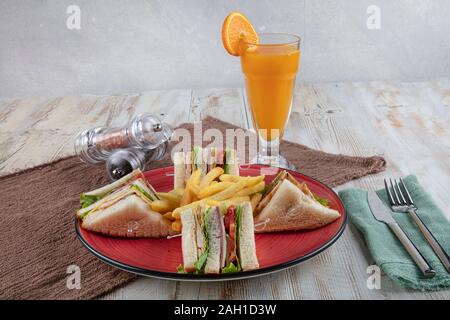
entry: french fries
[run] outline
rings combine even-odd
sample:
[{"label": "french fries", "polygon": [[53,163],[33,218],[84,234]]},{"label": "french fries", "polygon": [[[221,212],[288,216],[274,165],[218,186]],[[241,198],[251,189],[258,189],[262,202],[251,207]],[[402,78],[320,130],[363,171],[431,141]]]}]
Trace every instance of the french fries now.
[{"label": "french fries", "polygon": [[250,198],[247,196],[243,196],[241,197],[233,197],[223,201],[219,202],[222,205],[227,208],[230,206],[234,205],[235,206],[243,202],[250,201]]},{"label": "french fries", "polygon": [[196,205],[200,204],[201,200],[198,200],[185,205],[179,207],[174,209],[172,213],[172,217],[179,220],[180,218],[180,214],[181,212],[186,210]]},{"label": "french fries", "polygon": [[227,174],[222,174],[219,178],[220,181],[237,182],[243,177]]},{"label": "french fries", "polygon": [[264,181],[265,176],[263,175],[259,176],[251,177],[244,177],[246,182],[246,186],[249,187],[255,185]]},{"label": "french fries", "polygon": [[182,226],[180,221],[178,220],[173,222],[172,222],[171,226],[173,230],[177,232],[181,232],[181,230]]},{"label": "french fries", "polygon": [[212,199],[205,199],[204,202],[209,206],[216,206],[220,205],[220,202]]},{"label": "french fries", "polygon": [[228,174],[224,174],[224,169],[220,167],[215,167],[202,177],[202,172],[199,168],[191,174],[190,178],[186,181],[186,185],[184,189],[175,189],[169,192],[163,192],[157,193],[161,200],[152,202],[152,209],[163,214],[163,217],[171,221],[171,226],[173,230],[178,232],[182,229],[180,213],[184,211],[199,205],[205,204],[211,206],[220,206],[222,210],[232,205],[238,205],[243,202],[250,201],[253,209],[257,206],[262,197],[262,192],[265,188],[264,175],[243,177]]},{"label": "french fries", "polygon": [[226,182],[238,182],[243,180],[246,181],[246,186],[249,187],[261,182],[262,181],[263,181],[265,177],[264,175],[252,177],[244,177],[231,175],[227,174],[224,174],[219,177],[220,182],[221,181]]},{"label": "french fries", "polygon": [[207,174],[203,177],[200,183],[200,189],[203,189],[209,186],[211,183],[212,182],[220,176],[223,175],[224,171],[221,167],[216,167],[213,169]]},{"label": "french fries", "polygon": [[192,186],[190,187],[195,187],[200,185],[200,182],[202,171],[201,169],[197,169],[190,177],[188,183]]},{"label": "french fries", "polygon": [[190,208],[200,204],[205,203],[210,206],[216,206],[220,204],[220,202],[210,199],[201,199],[203,200],[198,200],[190,203],[186,205],[175,208],[172,213],[172,217],[175,219],[180,219],[180,213]]},{"label": "french fries", "polygon": [[182,196],[183,195],[176,194],[176,193],[172,191],[173,192],[161,192],[157,193],[158,197],[162,199],[162,200],[166,200],[173,203],[179,204],[181,200]]},{"label": "french fries", "polygon": [[164,214],[163,213],[163,218],[167,219],[172,221],[175,220],[175,219],[172,214],[172,212],[168,212]]},{"label": "french fries", "polygon": [[190,177],[187,182],[182,197],[180,201],[180,206],[184,206],[194,201],[198,198],[199,188],[200,179],[202,171],[198,168]]},{"label": "french fries", "polygon": [[242,180],[238,182],[231,185],[224,190],[211,196],[210,198],[214,200],[218,200],[219,201],[228,199],[235,195],[235,194],[246,186],[246,181]]},{"label": "french fries", "polygon": [[184,190],[182,197],[180,201],[180,207],[184,206],[192,202],[193,197],[192,193],[187,185],[185,189]]},{"label": "french fries", "polygon": [[198,199],[198,195],[200,191],[200,186],[199,188],[201,176],[202,172],[201,169],[197,169],[191,176],[188,181],[186,187],[186,189],[190,189],[190,190]]},{"label": "french fries", "polygon": [[157,212],[162,213],[166,213],[173,210],[179,206],[179,204],[177,203],[170,202],[166,200],[156,200],[151,203],[151,209]]},{"label": "french fries", "polygon": [[233,185],[233,182],[219,182],[215,184],[213,184],[201,190],[200,191],[198,195],[200,199],[202,199],[208,197],[212,195],[220,192]]},{"label": "french fries", "polygon": [[173,190],[169,192],[172,193],[180,197],[181,198],[184,192],[184,188],[175,188],[177,189],[173,189]]},{"label": "french fries", "polygon": [[253,195],[250,200],[253,211],[254,210],[262,198],[263,196],[263,194],[258,192],[258,193],[253,194]]},{"label": "french fries", "polygon": [[265,187],[265,185],[264,181],[262,181],[258,183],[249,187],[247,187],[243,189],[236,193],[236,196],[245,196],[250,195],[263,191]]}]

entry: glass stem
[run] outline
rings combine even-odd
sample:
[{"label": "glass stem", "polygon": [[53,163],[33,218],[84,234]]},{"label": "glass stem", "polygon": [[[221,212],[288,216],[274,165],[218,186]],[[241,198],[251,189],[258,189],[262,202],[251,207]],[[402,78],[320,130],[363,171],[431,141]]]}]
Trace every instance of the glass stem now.
[{"label": "glass stem", "polygon": [[258,157],[259,163],[274,166],[278,166],[279,164],[279,139],[277,138],[273,140],[269,141],[265,140],[259,134],[259,148]]}]

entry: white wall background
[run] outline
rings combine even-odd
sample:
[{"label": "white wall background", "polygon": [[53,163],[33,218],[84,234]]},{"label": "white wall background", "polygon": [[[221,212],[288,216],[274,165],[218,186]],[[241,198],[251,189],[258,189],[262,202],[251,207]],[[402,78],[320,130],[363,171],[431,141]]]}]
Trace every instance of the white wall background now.
[{"label": "white wall background", "polygon": [[[227,55],[222,46],[220,36],[221,23],[229,11],[238,10],[246,13],[259,31],[296,33],[302,36],[302,61],[299,82],[317,82],[385,79],[416,80],[450,76],[450,0],[340,0],[243,0],[239,1],[219,0],[163,0],[159,1],[147,0],[0,0],[0,98],[39,96],[51,96],[83,93],[104,94],[178,88],[233,87],[242,85],[239,60]],[[76,3],[81,9],[81,30],[70,30],[66,27],[67,7]],[[369,30],[366,25],[368,5],[377,4],[381,10],[381,30]]]}]

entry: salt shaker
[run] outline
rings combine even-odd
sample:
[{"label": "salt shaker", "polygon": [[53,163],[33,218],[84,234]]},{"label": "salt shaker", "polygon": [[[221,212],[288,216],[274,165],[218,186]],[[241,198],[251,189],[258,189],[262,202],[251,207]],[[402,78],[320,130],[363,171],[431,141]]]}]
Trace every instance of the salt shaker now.
[{"label": "salt shaker", "polygon": [[98,127],[81,132],[77,137],[75,141],[75,152],[83,162],[93,164],[103,162],[107,160],[116,149],[124,149],[132,147],[139,148],[146,150],[150,150],[154,149],[168,141],[172,135],[172,129],[167,124],[162,122],[160,118],[151,114],[146,113],[135,116],[126,126],[113,128]]}]

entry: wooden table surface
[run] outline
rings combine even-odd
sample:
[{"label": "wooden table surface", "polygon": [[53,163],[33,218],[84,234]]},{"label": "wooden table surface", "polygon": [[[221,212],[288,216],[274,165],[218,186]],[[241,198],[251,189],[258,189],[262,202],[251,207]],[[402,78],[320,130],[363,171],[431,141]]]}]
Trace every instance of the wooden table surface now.
[{"label": "wooden table surface", "polygon": [[[362,156],[369,155],[382,155],[388,160],[387,172],[366,177],[336,188],[358,187],[366,189],[382,188],[383,177],[416,174],[423,185],[430,191],[442,209],[450,200],[450,79],[439,79],[426,82],[402,83],[398,82],[338,83],[298,86],[285,138],[328,152]],[[121,125],[135,113],[150,112],[164,115],[165,120],[174,126],[183,122],[200,120],[206,115],[212,115],[246,128],[251,121],[247,113],[242,89],[209,89],[205,90],[176,90],[102,96],[89,95],[60,97],[49,99],[21,99],[0,101],[0,174],[6,174],[72,154],[74,137],[80,130],[92,127]],[[216,283],[187,283],[147,278],[141,278],[126,286],[107,295],[106,299],[215,299],[219,298],[246,299],[450,299],[450,290],[427,293],[409,291],[399,288],[383,274],[380,290],[367,288],[367,268],[373,261],[356,229],[350,224],[341,238],[327,251],[299,266],[267,276],[246,280]],[[450,210],[445,210],[446,215],[450,220]]]}]

